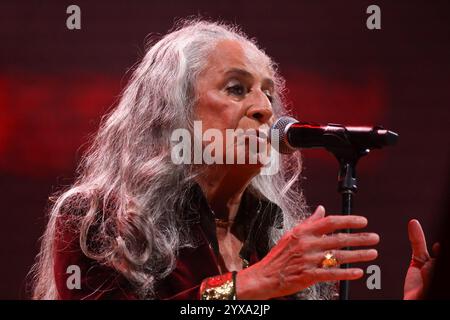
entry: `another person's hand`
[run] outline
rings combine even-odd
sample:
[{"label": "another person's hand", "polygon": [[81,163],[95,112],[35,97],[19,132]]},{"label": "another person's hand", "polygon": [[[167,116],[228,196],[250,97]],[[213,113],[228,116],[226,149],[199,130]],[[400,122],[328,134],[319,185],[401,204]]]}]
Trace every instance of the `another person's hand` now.
[{"label": "another person's hand", "polygon": [[239,271],[237,275],[237,295],[239,299],[268,299],[293,294],[319,282],[357,279],[363,276],[363,269],[357,268],[341,269],[337,267],[323,268],[321,264],[326,253],[331,251],[339,264],[371,261],[377,257],[377,250],[373,249],[351,250],[339,250],[345,247],[372,246],[379,242],[379,236],[374,233],[358,233],[348,234],[342,233],[330,234],[336,231],[346,229],[359,229],[367,226],[367,218],[360,216],[346,216],[334,215],[325,217],[325,209],[320,205],[311,217],[300,223],[290,231],[285,234],[266,256],[262,260],[246,269]]},{"label": "another person's hand", "polygon": [[[431,279],[432,271],[435,262],[435,258],[430,257],[430,254],[428,253],[426,241],[424,233],[420,224],[417,220],[411,220],[408,225],[408,234],[412,249],[412,258],[406,276],[404,286],[404,299],[407,300],[422,299]],[[439,243],[434,243],[432,250],[434,255],[438,255]]]}]

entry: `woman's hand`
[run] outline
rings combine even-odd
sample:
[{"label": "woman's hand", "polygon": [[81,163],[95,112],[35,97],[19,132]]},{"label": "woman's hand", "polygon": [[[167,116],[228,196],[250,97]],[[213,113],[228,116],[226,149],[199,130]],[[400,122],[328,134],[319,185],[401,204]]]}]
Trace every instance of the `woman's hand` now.
[{"label": "woman's hand", "polygon": [[[408,234],[412,249],[412,256],[405,280],[404,287],[404,299],[407,300],[421,299],[431,279],[432,270],[435,262],[435,258],[431,258],[428,252],[425,236],[420,223],[416,220],[411,220],[408,225]],[[439,248],[439,244],[435,243],[433,246],[433,254],[437,256]]]},{"label": "woman's hand", "polygon": [[285,234],[266,256],[262,260],[248,268],[237,273],[237,295],[239,299],[268,299],[293,294],[302,290],[318,282],[359,279],[363,274],[363,270],[358,268],[341,269],[337,268],[322,268],[321,263],[324,258],[325,253],[331,251],[340,264],[375,260],[378,252],[374,249],[352,250],[338,250],[345,247],[370,246],[379,243],[379,236],[374,233],[356,233],[350,234],[340,233],[328,235],[338,230],[347,229],[357,229],[366,227],[367,219],[360,216],[325,216],[325,209],[320,205],[311,217],[300,223],[290,231]]}]

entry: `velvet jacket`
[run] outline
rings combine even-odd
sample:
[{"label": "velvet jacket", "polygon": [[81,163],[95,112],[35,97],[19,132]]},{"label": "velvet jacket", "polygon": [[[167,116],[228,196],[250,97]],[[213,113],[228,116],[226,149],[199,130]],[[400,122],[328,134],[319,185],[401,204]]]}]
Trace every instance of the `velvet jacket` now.
[{"label": "velvet jacket", "polygon": [[[189,227],[188,229],[195,242],[195,248],[183,248],[179,250],[175,269],[166,278],[156,280],[155,290],[157,299],[187,299],[191,300],[200,299],[200,285],[204,279],[221,274],[218,261],[219,251],[214,214],[210,209],[204,196],[199,186],[195,185],[190,189],[188,204],[182,207],[182,215]],[[63,213],[57,220],[57,228],[59,236],[55,240],[55,252],[54,269],[56,284],[60,299],[140,299],[134,286],[121,274],[109,267],[87,257],[80,249],[79,232],[76,227],[66,225]],[[240,256],[245,266],[252,265],[264,257],[269,249],[269,230],[272,226],[280,227],[281,209],[266,199],[259,199],[248,190],[244,192],[236,219],[236,225],[241,227],[237,231],[244,241],[240,252]],[[81,283],[78,288],[74,279],[76,271],[71,266],[79,267]]]}]

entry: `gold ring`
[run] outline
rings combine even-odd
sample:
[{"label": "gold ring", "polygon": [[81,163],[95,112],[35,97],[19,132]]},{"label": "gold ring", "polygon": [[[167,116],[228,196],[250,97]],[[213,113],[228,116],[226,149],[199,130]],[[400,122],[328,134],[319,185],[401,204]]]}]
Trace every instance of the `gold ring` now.
[{"label": "gold ring", "polygon": [[321,263],[322,268],[332,268],[337,266],[338,265],[338,261],[334,255],[333,256],[332,252],[326,252],[324,256],[324,258]]}]

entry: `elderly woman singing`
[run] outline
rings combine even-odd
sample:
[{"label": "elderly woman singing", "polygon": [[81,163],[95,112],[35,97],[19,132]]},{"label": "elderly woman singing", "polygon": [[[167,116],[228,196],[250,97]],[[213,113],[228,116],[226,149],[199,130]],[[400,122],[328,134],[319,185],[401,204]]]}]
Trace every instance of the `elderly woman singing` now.
[{"label": "elderly woman singing", "polygon": [[[325,209],[320,205],[310,216],[297,181],[301,168],[299,153],[283,157],[276,172],[262,175],[263,161],[249,162],[250,154],[255,151],[248,143],[252,140],[267,140],[261,128],[269,126],[279,117],[287,114],[283,105],[283,80],[277,72],[274,62],[236,27],[197,20],[187,22],[152,45],[134,72],[116,108],[104,118],[98,133],[79,166],[77,179],[71,187],[55,196],[37,262],[34,269],[34,299],[266,299],[291,297],[309,299],[332,299],[335,292],[333,283],[339,280],[351,280],[361,278],[364,272],[360,268],[340,269],[339,264],[374,260],[378,253],[372,247],[380,241],[377,234],[356,231],[367,226],[367,219],[361,216],[325,215]],[[201,123],[201,135],[212,128],[227,137],[226,130],[253,130],[256,134],[244,134],[244,148],[228,143],[212,152],[216,160],[236,160],[242,155],[245,161],[175,161],[173,133],[181,128],[195,136],[195,123]],[[424,268],[431,262],[420,225],[414,220],[409,224],[414,254],[405,287],[405,298],[419,298],[422,292]],[[352,234],[338,233],[343,229],[354,229]],[[208,146],[203,142],[199,147],[204,151]]]}]

